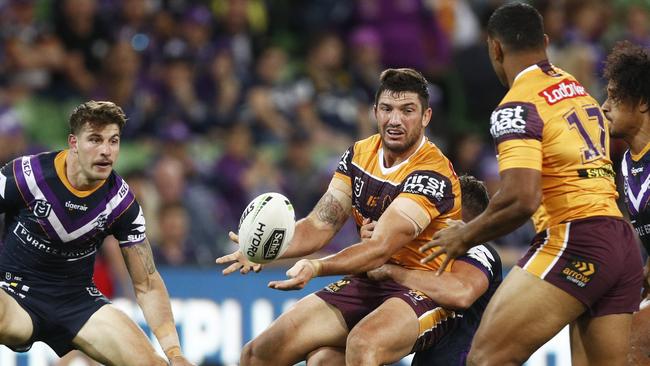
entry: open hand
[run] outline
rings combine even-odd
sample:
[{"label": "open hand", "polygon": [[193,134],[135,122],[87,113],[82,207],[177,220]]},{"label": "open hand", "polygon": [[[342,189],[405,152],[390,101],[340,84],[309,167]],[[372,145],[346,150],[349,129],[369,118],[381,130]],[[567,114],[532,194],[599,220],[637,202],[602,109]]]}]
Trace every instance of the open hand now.
[{"label": "open hand", "polygon": [[[218,264],[226,264],[234,262],[222,271],[225,276],[238,270],[243,274],[247,274],[251,271],[258,272],[262,270],[263,266],[262,264],[257,264],[250,261],[238,250],[230,254],[217,258],[215,262]],[[238,236],[233,231],[229,232],[229,237],[233,242],[238,243]]]},{"label": "open hand", "polygon": [[319,269],[316,260],[301,259],[292,266],[286,273],[287,277],[291,278],[289,279],[281,281],[273,281],[268,284],[268,287],[280,290],[298,290],[304,288],[310,280],[318,275]]},{"label": "open hand", "polygon": [[450,219],[446,221],[449,226],[435,233],[431,241],[419,248],[419,251],[423,253],[428,250],[435,249],[431,254],[421,260],[422,263],[426,263],[431,261],[443,254],[447,255],[437,272],[438,275],[442,274],[450,261],[466,253],[471,247],[471,243],[468,243],[463,240],[463,231],[466,224],[459,220],[452,220]]}]

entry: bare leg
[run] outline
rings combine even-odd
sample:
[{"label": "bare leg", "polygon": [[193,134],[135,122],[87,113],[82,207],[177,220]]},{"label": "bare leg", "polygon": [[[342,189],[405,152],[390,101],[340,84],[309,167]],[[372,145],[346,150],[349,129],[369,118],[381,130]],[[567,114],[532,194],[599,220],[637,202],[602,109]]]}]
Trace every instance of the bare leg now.
[{"label": "bare leg", "polygon": [[242,366],[257,365],[292,365],[307,358],[308,353],[325,346],[343,347],[348,333],[347,327],[340,311],[312,293],[298,302],[292,308],[277,319],[261,334],[247,344],[242,351],[240,363]]},{"label": "bare leg", "polygon": [[628,355],[628,360],[627,364],[630,366],[650,366],[650,306],[646,306],[633,315],[631,335],[630,340],[631,346]]},{"label": "bare leg", "polygon": [[31,318],[27,312],[19,305],[17,301],[4,291],[0,289],[0,344],[12,346],[20,346],[25,344],[30,338],[33,332],[33,326]]},{"label": "bare leg", "polygon": [[385,302],[362,320],[351,330],[347,340],[345,357],[347,365],[362,366],[371,365],[376,366],[396,362],[405,356],[409,354],[419,335],[419,322],[415,312],[406,302],[398,298],[391,298]]},{"label": "bare leg", "polygon": [[592,318],[585,313],[572,324],[571,329],[572,365],[577,366],[621,366],[626,365],[626,357],[629,351],[632,314],[615,314]]},{"label": "bare leg", "polygon": [[338,347],[322,347],[310,353],[307,358],[307,366],[345,366],[345,349]]},{"label": "bare leg", "polygon": [[521,365],[529,358],[532,353],[557,333],[566,325],[573,321],[585,311],[585,306],[571,295],[518,267],[514,267],[499,288],[490,302],[484,314],[480,325],[474,338],[468,359],[468,365],[496,365],[500,366],[511,365]]},{"label": "bare leg", "polygon": [[103,364],[111,366],[164,366],[168,363],[157,354],[144,332],[125,314],[111,305],[105,305],[92,315],[73,340],[73,344],[80,350],[95,360]]}]

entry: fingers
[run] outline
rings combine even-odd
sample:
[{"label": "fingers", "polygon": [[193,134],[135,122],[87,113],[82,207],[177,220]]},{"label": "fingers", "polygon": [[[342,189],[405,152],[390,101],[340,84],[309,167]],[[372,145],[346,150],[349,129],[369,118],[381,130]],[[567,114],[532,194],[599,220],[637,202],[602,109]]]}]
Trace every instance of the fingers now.
[{"label": "fingers", "polygon": [[269,282],[268,287],[275,289],[284,291],[289,290],[298,290],[304,288],[305,284],[300,278],[291,278],[291,279],[280,281],[273,281]]},{"label": "fingers", "polygon": [[433,248],[439,247],[441,246],[434,237],[434,239],[423,245],[419,248],[419,252],[423,253]]},{"label": "fingers", "polygon": [[445,253],[445,249],[443,248],[439,248],[441,249],[436,250],[431,254],[424,258],[419,261],[424,264],[429,262],[433,260],[442,254]]},{"label": "fingers", "polygon": [[223,270],[222,269],[222,274],[227,275],[232,273],[240,269],[242,265],[238,262],[234,262],[236,263],[233,263],[229,266]]},{"label": "fingers", "polygon": [[239,242],[238,235],[231,231],[230,230],[229,235],[230,240],[238,244],[239,244]]},{"label": "fingers", "polygon": [[370,218],[364,218],[362,222],[362,225],[366,225],[371,223],[372,222]]},{"label": "fingers", "polygon": [[217,264],[225,264],[229,262],[236,261],[238,260],[239,256],[239,251],[237,251],[230,254],[217,258],[215,261]]},{"label": "fingers", "polygon": [[252,267],[253,271],[256,273],[260,272],[263,268],[263,265],[261,264],[254,264]]},{"label": "fingers", "polygon": [[449,263],[451,259],[452,258],[448,255],[447,255],[442,264],[438,270],[436,274],[436,275],[440,276],[439,275],[443,274],[445,269]]}]

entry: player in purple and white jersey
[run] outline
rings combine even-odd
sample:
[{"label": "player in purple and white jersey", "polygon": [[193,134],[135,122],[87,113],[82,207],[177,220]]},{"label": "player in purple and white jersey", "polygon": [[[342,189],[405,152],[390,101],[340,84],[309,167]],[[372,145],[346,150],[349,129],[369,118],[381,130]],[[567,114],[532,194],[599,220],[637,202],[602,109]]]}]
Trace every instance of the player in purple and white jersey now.
[{"label": "player in purple and white jersey", "polygon": [[112,170],[120,150],[120,134],[126,121],[123,111],[115,103],[90,101],[79,105],[70,116],[69,149],[16,158],[0,170],[0,213],[5,213],[4,245],[0,253],[0,343],[18,352],[28,350],[35,341],[46,342],[60,357],[76,348],[104,365],[168,365],[166,361],[158,355],[141,329],[121,311],[113,307],[93,283],[93,267],[95,255],[106,236],[113,235],[118,241],[135,290],[136,298],[149,324],[172,366],[190,365],[181,352],[167,291],[153,261],[150,246],[145,234],[145,219],[140,207],[125,181]]},{"label": "player in purple and white jersey", "polygon": [[[647,252],[650,253],[650,96],[650,52],[646,49],[624,41],[617,45],[607,59],[605,75],[608,80],[607,92],[608,96],[602,108],[607,119],[611,122],[610,136],[621,138],[626,142],[629,148],[624,154],[621,169],[624,185],[626,203],[632,224],[636,230]],[[650,307],[642,305],[640,311],[634,314],[630,343],[631,347],[627,360],[629,365],[650,365]],[[650,287],[650,260],[647,261],[644,272],[645,276],[644,285],[647,300]]]}]

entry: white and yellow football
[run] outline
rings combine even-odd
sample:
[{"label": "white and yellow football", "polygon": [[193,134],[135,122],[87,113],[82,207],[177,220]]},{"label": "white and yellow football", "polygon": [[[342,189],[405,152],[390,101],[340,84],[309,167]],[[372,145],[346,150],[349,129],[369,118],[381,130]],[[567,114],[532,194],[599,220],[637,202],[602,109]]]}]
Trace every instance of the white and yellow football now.
[{"label": "white and yellow football", "polygon": [[241,215],[238,232],[240,252],[251,262],[262,264],[275,260],[286,250],[293,236],[295,228],[295,212],[289,200],[281,194],[272,192],[262,194],[251,201]]}]

